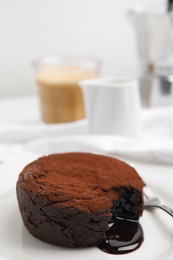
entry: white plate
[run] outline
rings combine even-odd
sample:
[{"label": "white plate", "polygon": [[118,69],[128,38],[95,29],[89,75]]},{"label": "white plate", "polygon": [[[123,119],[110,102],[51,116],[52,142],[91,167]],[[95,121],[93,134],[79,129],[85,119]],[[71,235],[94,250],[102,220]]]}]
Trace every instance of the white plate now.
[{"label": "white plate", "polygon": [[[95,260],[96,258],[100,260],[118,259],[122,260],[126,259],[131,260],[173,260],[173,218],[162,211],[158,209],[149,212],[145,211],[143,216],[140,220],[144,231],[144,241],[141,247],[137,250],[131,253],[123,255],[110,255],[103,252],[97,248],[79,249],[67,249],[47,244],[38,240],[29,234],[23,225],[19,212],[16,198],[15,187],[16,181],[19,173],[24,166],[24,163],[8,163],[0,165],[0,174],[1,178],[0,187],[0,199],[1,203],[0,212],[0,260],[24,260],[36,260],[40,259],[47,260],[68,260],[66,259],[77,260],[81,259],[84,260]],[[166,203],[170,205],[173,201],[173,190],[172,186],[173,180],[173,167],[169,166],[146,164],[142,164],[136,163],[136,167],[140,174],[159,196]]]}]

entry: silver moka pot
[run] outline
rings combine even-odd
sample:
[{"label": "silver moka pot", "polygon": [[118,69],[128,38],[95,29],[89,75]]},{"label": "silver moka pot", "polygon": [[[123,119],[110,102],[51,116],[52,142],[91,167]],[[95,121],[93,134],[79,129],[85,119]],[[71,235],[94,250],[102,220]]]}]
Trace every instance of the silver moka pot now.
[{"label": "silver moka pot", "polygon": [[173,15],[171,11],[163,10],[155,10],[157,9],[147,10],[139,6],[132,8],[128,11],[128,15],[135,29],[136,35],[137,48],[139,60],[140,76],[140,87],[141,99],[143,107],[147,107],[168,105],[173,104],[173,90],[172,86],[173,64]]}]

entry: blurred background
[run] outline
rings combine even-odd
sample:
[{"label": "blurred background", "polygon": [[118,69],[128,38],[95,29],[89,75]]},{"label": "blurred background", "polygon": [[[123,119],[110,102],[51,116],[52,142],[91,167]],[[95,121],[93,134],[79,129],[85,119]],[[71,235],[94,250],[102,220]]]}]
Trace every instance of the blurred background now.
[{"label": "blurred background", "polygon": [[103,75],[117,75],[138,76],[138,58],[136,48],[135,32],[126,14],[129,7],[136,5],[165,5],[165,0],[63,0],[32,0],[28,1],[24,0],[0,0],[0,97],[31,95],[36,93],[34,73],[32,63],[35,58],[46,55],[73,54],[90,54],[99,57],[103,62],[101,73]]}]

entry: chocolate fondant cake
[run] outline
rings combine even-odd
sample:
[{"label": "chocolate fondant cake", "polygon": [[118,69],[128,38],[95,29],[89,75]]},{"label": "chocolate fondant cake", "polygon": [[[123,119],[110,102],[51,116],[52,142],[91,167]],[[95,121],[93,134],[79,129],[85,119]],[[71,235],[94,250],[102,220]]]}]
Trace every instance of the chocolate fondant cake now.
[{"label": "chocolate fondant cake", "polygon": [[142,196],[143,182],[134,168],[122,161],[111,157],[87,153],[66,153],[62,154],[55,154],[42,157],[26,166],[20,174],[17,184],[17,196],[21,214],[24,224],[29,232],[34,236],[43,241],[57,245],[71,247],[80,247],[98,245],[105,240],[105,233],[109,228],[109,224],[117,217],[128,219],[136,220],[142,215],[143,209],[143,201]]}]

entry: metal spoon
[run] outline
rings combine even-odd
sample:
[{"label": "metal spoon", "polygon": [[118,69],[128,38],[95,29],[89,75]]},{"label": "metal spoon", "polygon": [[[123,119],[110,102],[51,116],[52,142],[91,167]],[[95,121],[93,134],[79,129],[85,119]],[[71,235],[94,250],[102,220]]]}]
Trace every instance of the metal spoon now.
[{"label": "metal spoon", "polygon": [[145,184],[144,188],[143,189],[144,203],[144,207],[147,208],[151,207],[155,207],[159,208],[163,210],[173,217],[173,209],[168,206],[162,204],[159,199],[147,185]]}]

